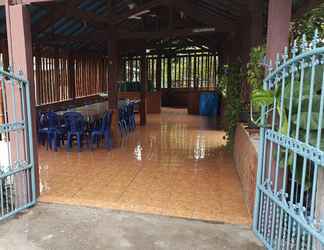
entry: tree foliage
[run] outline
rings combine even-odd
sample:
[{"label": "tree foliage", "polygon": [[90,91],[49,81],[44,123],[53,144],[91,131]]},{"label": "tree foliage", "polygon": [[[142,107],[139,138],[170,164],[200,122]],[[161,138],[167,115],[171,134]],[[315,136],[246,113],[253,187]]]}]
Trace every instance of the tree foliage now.
[{"label": "tree foliage", "polygon": [[249,85],[252,90],[256,90],[257,89],[262,88],[262,84],[265,74],[265,69],[261,62],[265,58],[266,54],[266,51],[265,46],[257,46],[259,47],[252,48],[250,52],[250,60],[247,65],[247,80]]},{"label": "tree foliage", "polygon": [[306,36],[307,41],[308,41],[312,40],[314,33],[315,30],[317,29],[319,33],[320,40],[322,41],[322,46],[324,43],[324,4],[320,4],[317,8],[313,9],[305,14],[305,15],[299,18],[293,23],[292,28],[292,39],[294,40],[296,39],[299,43],[301,40],[304,33]]}]

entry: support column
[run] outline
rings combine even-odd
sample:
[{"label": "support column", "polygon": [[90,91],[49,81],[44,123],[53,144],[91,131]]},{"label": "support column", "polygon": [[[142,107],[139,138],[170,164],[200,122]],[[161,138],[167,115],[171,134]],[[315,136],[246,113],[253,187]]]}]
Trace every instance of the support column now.
[{"label": "support column", "polygon": [[197,56],[195,52],[194,57],[193,73],[194,87],[194,89],[198,89],[198,84],[197,69]]},{"label": "support column", "polygon": [[[30,95],[32,118],[31,123],[34,137],[33,138],[33,152],[35,164],[36,186],[36,194],[39,195],[39,173],[38,164],[37,143],[36,134],[37,136],[36,125],[36,117],[35,92],[35,88],[33,80],[33,63],[32,46],[31,23],[30,14],[27,7],[22,5],[18,5],[12,6],[8,5],[8,1],[6,1],[6,13],[7,33],[8,45],[9,61],[13,71],[17,74],[20,70],[23,74],[23,77],[29,81],[30,87]],[[8,109],[8,116],[9,120],[13,121],[13,112],[22,113],[18,110],[21,105],[21,98],[16,90],[17,105],[13,108],[17,110]],[[23,135],[18,136],[15,138],[11,137],[11,144],[15,139],[18,143],[22,142],[19,146],[24,145],[23,141],[24,141]],[[24,203],[24,194],[20,194],[21,196],[17,204]],[[19,180],[22,176],[18,175],[17,185],[22,185],[21,180]],[[26,192],[27,190],[24,191],[24,187],[22,186],[22,192]],[[20,187],[16,187],[18,191]],[[21,154],[20,158],[24,157]],[[14,161],[15,159],[10,159]]]},{"label": "support column", "polygon": [[267,56],[274,64],[276,57],[276,53],[283,53],[285,46],[288,46],[289,40],[289,28],[291,19],[292,11],[292,0],[269,0],[268,17],[267,45]]},{"label": "support column", "polygon": [[69,99],[74,100],[76,96],[75,85],[75,67],[74,58],[70,53],[68,56],[68,80],[69,90],[68,95],[69,93]]},{"label": "support column", "polygon": [[172,66],[171,59],[170,55],[168,55],[167,60],[167,84],[168,90],[170,90],[172,86]]},{"label": "support column", "polygon": [[[1,52],[3,57],[2,60],[3,65],[1,65],[5,71],[6,70],[7,70],[9,65],[8,58],[8,49],[7,42],[5,40],[1,40],[1,45],[0,43],[1,48]],[[3,102],[3,98],[1,94],[0,96],[0,124],[3,124],[4,122],[4,117]],[[2,93],[1,90],[1,84],[0,87],[0,93]]]},{"label": "support column", "polygon": [[250,45],[251,47],[255,47],[263,44],[264,38],[264,24],[263,12],[261,11],[265,5],[264,1],[262,0],[251,0],[249,5],[251,15],[250,32]]},{"label": "support column", "polygon": [[147,100],[148,80],[148,66],[147,59],[145,51],[141,56],[140,73],[142,87],[141,92],[141,96],[140,115],[140,122],[141,126],[145,126],[147,121]]},{"label": "support column", "polygon": [[157,91],[160,91],[161,89],[162,74],[161,70],[162,70],[161,58],[161,54],[159,54],[157,58],[156,69],[156,87]]},{"label": "support column", "polygon": [[114,26],[109,28],[108,35],[109,33],[108,42],[108,57],[109,61],[108,70],[109,74],[108,75],[108,96],[109,110],[113,112],[112,129],[113,133],[114,141],[119,138],[118,127],[119,114],[118,109],[118,97],[119,95],[118,90],[118,86],[119,68],[120,64],[119,62],[120,56],[118,44],[118,40],[117,33]]},{"label": "support column", "polygon": [[9,61],[8,48],[8,44],[6,40],[1,40],[1,51],[3,55],[3,65],[2,65],[5,70],[7,70],[9,66]]}]

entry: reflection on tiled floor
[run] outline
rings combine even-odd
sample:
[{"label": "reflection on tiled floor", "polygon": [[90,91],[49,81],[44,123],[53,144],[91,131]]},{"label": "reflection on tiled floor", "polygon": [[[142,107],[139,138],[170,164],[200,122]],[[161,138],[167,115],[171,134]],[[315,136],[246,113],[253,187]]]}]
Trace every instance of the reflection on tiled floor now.
[{"label": "reflection on tiled floor", "polygon": [[244,203],[238,176],[235,170],[232,159],[224,149],[223,132],[211,129],[206,118],[188,115],[182,110],[163,109],[163,115],[149,115],[147,127],[140,127],[126,139],[122,141],[120,146],[110,151],[100,149],[92,151],[86,150],[80,153],[76,152],[67,152],[63,149],[57,153],[46,150],[40,146],[41,186],[42,192],[40,201],[110,208],[140,212],[215,221],[236,224],[249,224],[251,220]]}]

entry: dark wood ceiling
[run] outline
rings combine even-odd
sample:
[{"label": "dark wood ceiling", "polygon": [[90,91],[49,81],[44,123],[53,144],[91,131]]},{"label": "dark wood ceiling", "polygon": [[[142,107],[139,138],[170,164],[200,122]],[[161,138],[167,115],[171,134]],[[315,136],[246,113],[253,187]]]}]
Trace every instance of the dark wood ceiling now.
[{"label": "dark wood ceiling", "polygon": [[[131,47],[137,41],[144,42],[152,46],[158,44],[167,44],[168,41],[181,40],[215,49],[228,33],[236,32],[249,14],[251,10],[250,2],[254,0],[137,0],[60,0],[29,5],[32,18],[32,27],[33,41],[35,45],[49,46],[80,51],[84,50],[102,53],[106,50],[109,38],[113,29],[122,43]],[[5,26],[2,21],[0,33],[5,31]],[[201,32],[194,32],[199,28]],[[213,28],[208,30],[205,28]]]},{"label": "dark wood ceiling", "polygon": [[[154,43],[159,40],[198,37],[192,41],[200,41],[205,40],[204,43],[211,46],[218,42],[216,38],[226,33],[233,32],[236,28],[242,16],[244,16],[248,10],[247,0],[179,0],[175,1],[169,0],[69,0],[35,4],[30,6],[32,18],[32,27],[33,39],[35,44],[42,44],[70,49],[79,50],[85,49],[90,50],[104,51],[107,45],[107,41],[109,37],[111,28],[117,29],[119,39],[128,41],[137,40],[144,40],[149,43]],[[216,31],[207,31],[202,34],[194,34],[193,30],[205,28],[214,28]]]}]

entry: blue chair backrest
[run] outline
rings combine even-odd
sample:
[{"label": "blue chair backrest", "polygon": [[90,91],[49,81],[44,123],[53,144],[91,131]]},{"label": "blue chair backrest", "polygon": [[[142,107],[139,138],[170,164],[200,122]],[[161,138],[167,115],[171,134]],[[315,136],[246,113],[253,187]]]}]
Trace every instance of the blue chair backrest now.
[{"label": "blue chair backrest", "polygon": [[103,132],[107,131],[107,128],[108,130],[111,126],[112,118],[112,112],[106,112],[103,117],[101,121],[101,129],[99,129]]},{"label": "blue chair backrest", "polygon": [[134,114],[134,108],[135,110],[134,104],[132,101],[130,104],[129,102],[128,109],[128,113],[130,116]]},{"label": "blue chair backrest", "polygon": [[119,110],[119,120],[125,120],[126,118],[126,116],[125,107],[121,107]]},{"label": "blue chair backrest", "polygon": [[79,132],[83,132],[84,130],[84,118],[80,113],[76,112],[68,112],[64,114],[64,118],[68,131],[73,132],[71,133]]},{"label": "blue chair backrest", "polygon": [[47,115],[45,112],[38,112],[38,116],[37,125],[38,129],[46,128],[48,126]]},{"label": "blue chair backrest", "polygon": [[111,128],[112,121],[112,117],[113,113],[111,111],[109,112],[108,113],[108,128]]},{"label": "blue chair backrest", "polygon": [[59,127],[59,118],[57,114],[53,112],[48,112],[46,115],[47,119],[48,127],[52,129],[55,129]]}]

